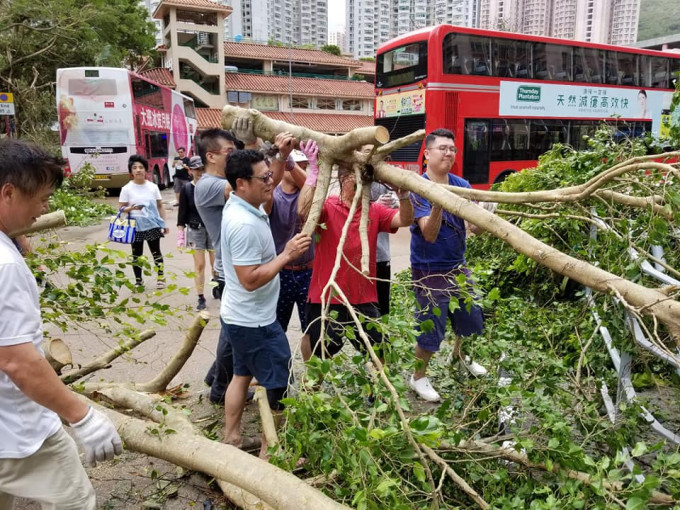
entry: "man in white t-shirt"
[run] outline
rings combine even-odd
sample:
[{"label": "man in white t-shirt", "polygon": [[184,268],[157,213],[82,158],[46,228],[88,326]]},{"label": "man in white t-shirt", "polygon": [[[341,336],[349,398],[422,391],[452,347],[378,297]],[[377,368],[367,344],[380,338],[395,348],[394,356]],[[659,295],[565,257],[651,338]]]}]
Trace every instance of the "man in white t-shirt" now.
[{"label": "man in white t-shirt", "polygon": [[21,497],[39,502],[44,508],[65,509],[94,509],[96,505],[94,490],[81,464],[75,443],[62,427],[60,418],[70,423],[76,438],[83,448],[87,463],[94,466],[97,461],[109,460],[122,451],[122,442],[112,422],[104,415],[85,404],[63,384],[44,357],[41,347],[43,336],[38,290],[35,279],[11,239],[13,234],[31,226],[39,216],[48,210],[48,199],[63,180],[62,162],[37,146],[16,140],[0,141],[0,282],[0,416],[0,509],[13,509],[15,497]]}]

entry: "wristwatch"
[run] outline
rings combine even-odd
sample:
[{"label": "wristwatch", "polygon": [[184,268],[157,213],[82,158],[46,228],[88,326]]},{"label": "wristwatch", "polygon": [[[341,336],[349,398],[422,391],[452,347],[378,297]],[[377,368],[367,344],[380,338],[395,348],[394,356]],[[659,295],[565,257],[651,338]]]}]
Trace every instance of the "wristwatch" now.
[{"label": "wristwatch", "polygon": [[280,162],[284,162],[287,160],[282,157],[280,152],[277,152],[275,156],[275,159]]}]

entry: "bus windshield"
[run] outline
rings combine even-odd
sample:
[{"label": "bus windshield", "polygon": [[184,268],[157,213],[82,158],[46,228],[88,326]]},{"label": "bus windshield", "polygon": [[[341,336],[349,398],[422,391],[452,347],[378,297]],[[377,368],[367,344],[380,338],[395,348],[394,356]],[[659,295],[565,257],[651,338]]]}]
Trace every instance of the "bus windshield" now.
[{"label": "bus windshield", "polygon": [[427,78],[427,43],[423,41],[406,45],[383,53],[378,56],[376,68],[376,88],[386,88],[399,86],[409,84]]}]

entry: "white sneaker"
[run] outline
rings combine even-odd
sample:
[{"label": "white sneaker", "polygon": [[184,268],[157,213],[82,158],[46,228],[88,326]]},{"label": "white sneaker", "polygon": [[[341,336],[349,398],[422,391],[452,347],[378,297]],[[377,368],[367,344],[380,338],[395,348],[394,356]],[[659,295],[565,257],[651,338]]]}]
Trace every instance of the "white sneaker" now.
[{"label": "white sneaker", "polygon": [[424,400],[431,402],[437,402],[441,400],[440,396],[437,392],[431,385],[427,377],[423,377],[417,380],[414,379],[412,374],[409,381],[409,385],[418,395],[418,396]]},{"label": "white sneaker", "polygon": [[487,375],[488,371],[484,367],[477,363],[471,360],[470,356],[466,356],[462,362],[463,366],[467,369],[470,374],[475,377],[479,377]]}]

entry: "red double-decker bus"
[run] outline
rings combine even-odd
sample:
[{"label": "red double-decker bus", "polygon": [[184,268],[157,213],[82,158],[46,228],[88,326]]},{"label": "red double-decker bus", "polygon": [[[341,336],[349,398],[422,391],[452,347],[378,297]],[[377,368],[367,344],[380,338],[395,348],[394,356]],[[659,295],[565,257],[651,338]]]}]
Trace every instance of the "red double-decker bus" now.
[{"label": "red double-decker bus", "polygon": [[120,188],[130,180],[127,165],[130,154],[141,154],[149,160],[149,173],[147,177],[162,188],[171,185],[175,172],[172,162],[179,147],[184,147],[188,156],[192,155],[197,124],[193,99],[123,68],[83,67],[57,69],[57,103],[62,154],[68,161],[71,171],[76,172],[87,162],[95,167],[95,184],[108,188]]},{"label": "red double-decker bus", "polygon": [[[445,25],[440,25],[405,34],[384,44],[377,51],[376,73],[375,124],[387,127],[393,140],[421,129],[431,130],[443,127],[454,131],[459,151],[452,171],[466,179],[475,187],[484,189],[513,172],[535,166],[539,155],[559,141],[583,149],[585,135],[591,134],[603,120],[612,122],[617,136],[640,136],[646,133],[664,137],[670,123],[670,106],[676,75],[680,70],[679,54]],[[421,172],[424,167],[422,141],[392,152],[392,164]]]}]

